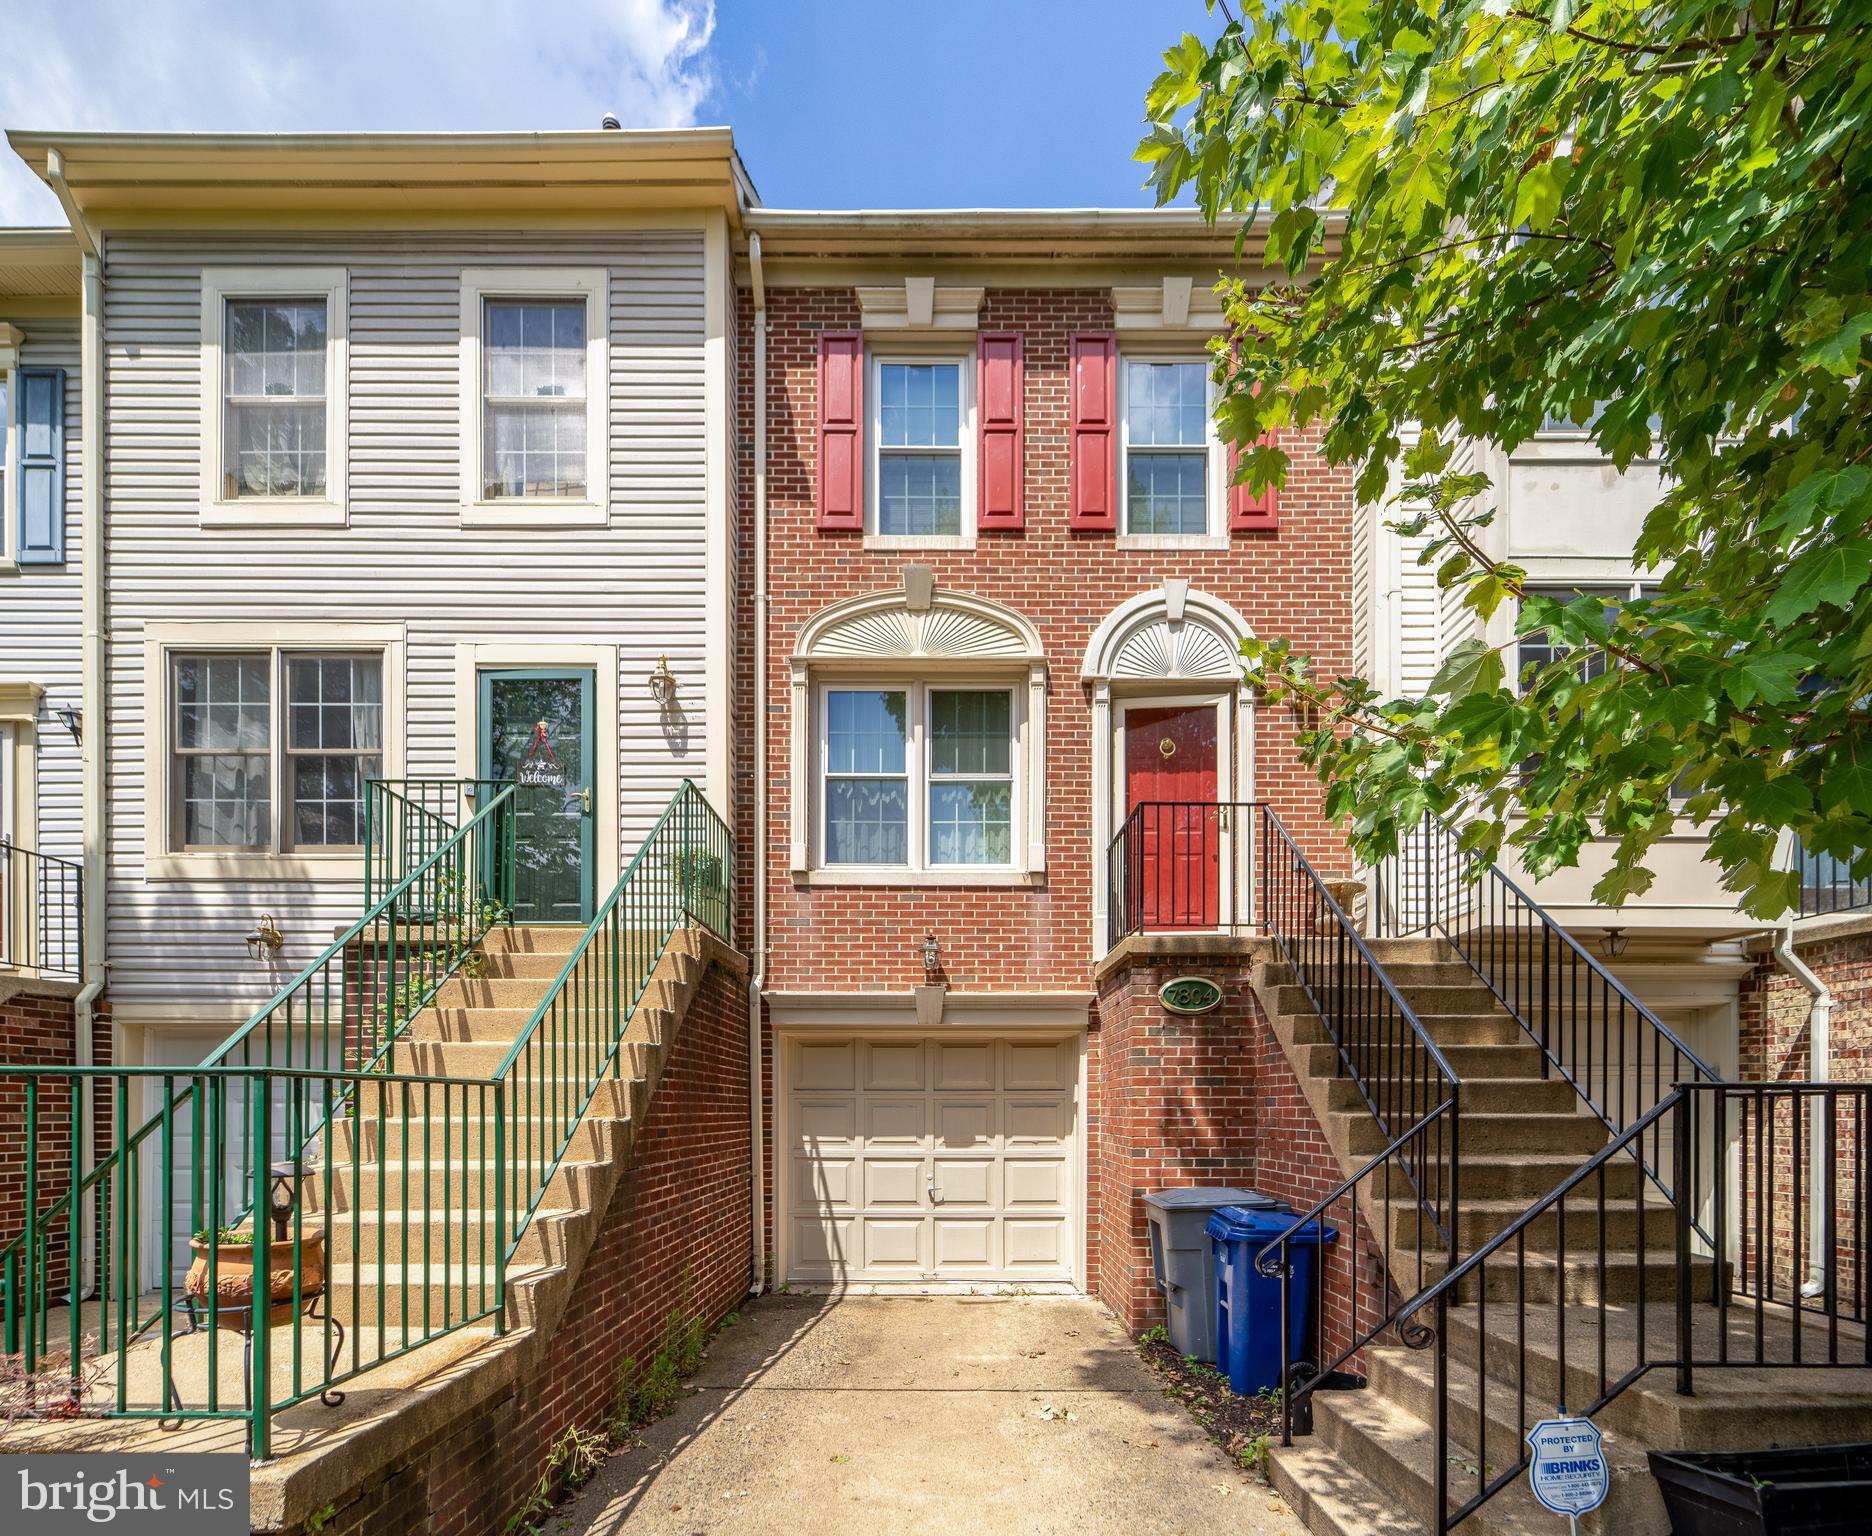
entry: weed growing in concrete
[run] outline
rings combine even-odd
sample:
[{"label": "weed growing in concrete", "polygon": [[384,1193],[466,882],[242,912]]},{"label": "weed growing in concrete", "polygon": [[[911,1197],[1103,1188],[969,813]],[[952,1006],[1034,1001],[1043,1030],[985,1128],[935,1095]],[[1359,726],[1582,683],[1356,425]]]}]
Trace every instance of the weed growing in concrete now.
[{"label": "weed growing in concrete", "polygon": [[526,1502],[507,1523],[507,1536],[537,1536],[541,1521],[559,1497],[582,1486],[597,1471],[610,1447],[605,1436],[574,1425],[567,1426],[551,1448],[541,1478]]}]

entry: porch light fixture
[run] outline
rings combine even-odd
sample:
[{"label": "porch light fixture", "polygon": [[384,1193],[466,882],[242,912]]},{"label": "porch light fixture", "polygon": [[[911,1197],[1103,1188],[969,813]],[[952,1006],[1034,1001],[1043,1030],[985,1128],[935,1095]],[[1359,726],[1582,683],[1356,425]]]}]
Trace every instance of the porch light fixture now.
[{"label": "porch light fixture", "polygon": [[649,686],[653,698],[660,707],[666,708],[674,702],[677,690],[677,679],[668,666],[666,656],[660,654],[656,666],[649,675]]},{"label": "porch light fixture", "polygon": [[274,959],[283,947],[284,937],[271,914],[262,913],[256,926],[246,937],[246,943],[251,957],[257,961]]},{"label": "porch light fixture", "polygon": [[299,1164],[293,1159],[269,1164],[269,1211],[273,1224],[275,1241],[284,1242],[288,1236],[288,1226],[297,1203],[297,1189],[300,1172]]},{"label": "porch light fixture", "polygon": [[1629,941],[1624,929],[1619,927],[1605,929],[1601,941],[1601,947],[1606,956],[1611,959],[1616,959],[1624,953],[1628,945]]},{"label": "porch light fixture", "polygon": [[938,982],[940,970],[941,948],[934,934],[928,934],[921,947],[921,956],[927,983],[933,985]]},{"label": "porch light fixture", "polygon": [[76,744],[82,745],[82,730],[83,720],[82,711],[78,706],[66,704],[55,707],[53,714],[68,731]]}]

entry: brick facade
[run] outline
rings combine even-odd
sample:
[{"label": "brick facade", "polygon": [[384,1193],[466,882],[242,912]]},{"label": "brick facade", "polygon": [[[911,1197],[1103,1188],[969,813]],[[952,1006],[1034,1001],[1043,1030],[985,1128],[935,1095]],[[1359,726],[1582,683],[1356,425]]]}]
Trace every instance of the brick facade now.
[{"label": "brick facade", "polygon": [[615,1399],[625,1358],[647,1363],[659,1344],[668,1315],[679,1306],[715,1325],[746,1293],[750,1262],[750,1168],[746,992],[740,976],[712,966],[697,990],[596,1240],[583,1264],[575,1302],[547,1347],[546,1360],[515,1391],[452,1423],[399,1459],[384,1478],[364,1488],[323,1526],[327,1536],[458,1536],[501,1530],[540,1477],[553,1441],[570,1425],[598,1428]]},{"label": "brick facade", "polygon": [[[25,983],[0,1002],[0,1064],[12,1066],[69,1067],[77,1065],[74,985]],[[69,1078],[41,1077],[36,1097],[37,1205],[41,1211],[66,1193],[70,1184],[72,1110]],[[0,1077],[0,1144],[16,1150],[0,1161],[0,1242],[24,1232],[26,1211],[28,1091],[25,1079]],[[101,1004],[92,1013],[93,1059],[98,1067],[111,1065],[111,1034],[108,1009]],[[66,1237],[55,1229],[47,1244],[49,1293],[56,1294],[66,1283]],[[94,1145],[101,1151],[110,1147],[110,1093],[93,1091]]]},{"label": "brick facade", "polygon": [[[822,330],[858,328],[861,310],[850,288],[768,289],[767,456],[769,567],[766,677],[754,680],[749,634],[743,641],[738,729],[755,730],[754,682],[765,690],[768,767],[764,845],[768,912],[765,986],[771,991],[893,991],[901,994],[924,980],[918,949],[926,932],[938,935],[948,986],[970,993],[1094,990],[1093,882],[1104,879],[1105,849],[1092,847],[1094,751],[1092,695],[1080,677],[1085,648],[1099,624],[1117,606],[1175,576],[1235,608],[1258,635],[1288,638],[1330,671],[1350,669],[1351,473],[1326,466],[1310,433],[1283,440],[1294,460],[1280,502],[1279,530],[1233,534],[1226,549],[1123,550],[1114,536],[1068,529],[1068,337],[1114,324],[1109,288],[989,288],[978,315],[981,329],[1019,331],[1024,352],[1025,526],[1021,531],[977,533],[975,549],[866,550],[862,535],[816,528],[817,338]],[[832,602],[902,586],[906,564],[932,566],[936,585],[1011,607],[1039,632],[1047,662],[1045,883],[1039,888],[796,885],[789,868],[791,799],[813,787],[789,782],[791,654],[806,621]],[[1169,1023],[1143,977],[1120,983],[1090,1011],[1084,1117],[1087,1280],[1135,1327],[1154,1303],[1141,1282],[1150,1267],[1138,1194],[1167,1182],[1229,1182],[1252,1174],[1257,1133],[1254,1063],[1273,1043],[1238,984],[1221,1014]],[[1237,782],[1273,804],[1303,849],[1329,866],[1344,863],[1343,841],[1320,814],[1318,782],[1297,756],[1289,717],[1263,707],[1256,718],[1251,763],[1236,765]],[[752,421],[752,347],[737,357],[738,418]],[[737,825],[752,826],[752,757],[743,755]],[[744,496],[741,547],[754,547],[754,498]],[[743,441],[740,483],[753,484],[752,443]],[[739,333],[752,335],[750,300],[742,294]],[[775,1093],[770,1053],[766,1086],[770,1117]],[[1150,1082],[1148,1108],[1135,1097]]]}]

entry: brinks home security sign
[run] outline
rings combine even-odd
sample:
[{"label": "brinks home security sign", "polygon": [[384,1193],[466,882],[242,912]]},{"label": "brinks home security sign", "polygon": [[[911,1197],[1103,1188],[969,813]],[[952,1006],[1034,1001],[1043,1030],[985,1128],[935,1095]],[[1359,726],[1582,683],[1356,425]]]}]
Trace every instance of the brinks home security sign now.
[{"label": "brinks home security sign", "polygon": [[1526,1436],[1531,1449],[1530,1480],[1533,1493],[1547,1509],[1573,1518],[1597,1508],[1608,1496],[1610,1478],[1599,1429],[1586,1418],[1558,1418],[1539,1421]]}]

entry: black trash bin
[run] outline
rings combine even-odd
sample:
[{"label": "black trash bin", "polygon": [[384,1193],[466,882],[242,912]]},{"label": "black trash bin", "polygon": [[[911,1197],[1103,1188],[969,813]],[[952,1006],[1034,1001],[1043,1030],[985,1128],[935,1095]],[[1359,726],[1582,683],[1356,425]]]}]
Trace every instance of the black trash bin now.
[{"label": "black trash bin", "polygon": [[1650,1451],[1649,1463],[1671,1519],[1674,1536],[1840,1536],[1872,1530],[1872,1444],[1854,1444],[1728,1452]]},{"label": "black trash bin", "polygon": [[1165,1190],[1145,1195],[1155,1279],[1165,1299],[1166,1327],[1172,1346],[1180,1353],[1211,1365],[1217,1357],[1215,1336],[1216,1278],[1212,1247],[1204,1229],[1213,1210],[1227,1206],[1292,1213],[1283,1202],[1256,1191],[1225,1187],[1197,1187]]}]

